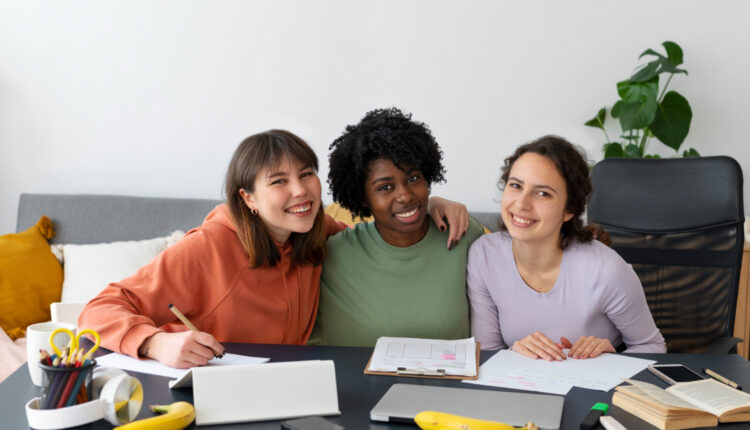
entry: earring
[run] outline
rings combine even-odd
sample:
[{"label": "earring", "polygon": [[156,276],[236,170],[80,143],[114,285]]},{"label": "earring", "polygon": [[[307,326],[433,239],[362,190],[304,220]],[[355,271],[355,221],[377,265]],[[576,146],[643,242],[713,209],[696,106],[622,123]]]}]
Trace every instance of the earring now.
[{"label": "earring", "polygon": [[257,216],[258,214],[258,213],[257,209],[251,208],[250,211],[252,215]]}]

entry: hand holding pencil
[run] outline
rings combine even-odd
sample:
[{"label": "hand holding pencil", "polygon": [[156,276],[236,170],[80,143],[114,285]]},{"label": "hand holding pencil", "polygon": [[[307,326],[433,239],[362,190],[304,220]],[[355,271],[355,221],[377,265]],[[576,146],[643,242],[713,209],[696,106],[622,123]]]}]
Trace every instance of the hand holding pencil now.
[{"label": "hand holding pencil", "polygon": [[[177,317],[181,321],[189,328],[194,332],[200,332],[187,318],[184,314],[181,313],[177,307],[172,304],[168,304],[169,308]],[[217,352],[219,349],[212,348],[215,358],[219,358],[223,357],[224,353],[223,352],[223,347],[221,353]]]},{"label": "hand holding pencil", "polygon": [[199,331],[176,307],[170,305],[170,310],[191,330],[175,333],[159,332],[145,340],[139,349],[139,354],[149,357],[169,366],[177,368],[187,368],[205,365],[213,358],[223,356],[224,348],[211,334]]}]

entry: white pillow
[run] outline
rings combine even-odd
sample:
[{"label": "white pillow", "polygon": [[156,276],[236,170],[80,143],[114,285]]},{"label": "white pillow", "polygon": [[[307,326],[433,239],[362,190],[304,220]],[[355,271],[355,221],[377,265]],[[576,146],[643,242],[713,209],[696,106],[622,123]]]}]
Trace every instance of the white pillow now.
[{"label": "white pillow", "polygon": [[74,244],[52,245],[52,251],[63,264],[64,276],[61,303],[85,303],[89,301],[111,282],[119,281],[134,274],[137,270],[148,263],[163,250],[175,243],[183,236],[184,231],[174,231],[170,236],[138,241],[129,241],[95,244],[86,244],[82,245]]}]

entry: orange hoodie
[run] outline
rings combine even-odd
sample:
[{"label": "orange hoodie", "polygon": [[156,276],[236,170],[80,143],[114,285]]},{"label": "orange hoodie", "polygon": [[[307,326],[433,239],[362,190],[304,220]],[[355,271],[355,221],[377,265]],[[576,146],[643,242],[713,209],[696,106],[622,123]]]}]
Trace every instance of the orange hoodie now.
[{"label": "orange hoodie", "polygon": [[[273,267],[250,268],[248,259],[241,246],[227,206],[223,203],[209,213],[202,225],[191,230],[177,243],[164,251],[130,277],[109,285],[86,305],[78,320],[79,327],[95,329],[100,335],[102,347],[137,357],[140,345],[149,337],[160,331],[171,332],[187,330],[167,307],[171,302],[200,330],[212,334],[219,342],[235,342],[281,344],[305,344],[312,330],[318,307],[321,266],[299,266],[291,261],[291,244],[279,246],[281,260]],[[330,235],[344,229],[345,225],[326,216],[326,231]]]}]

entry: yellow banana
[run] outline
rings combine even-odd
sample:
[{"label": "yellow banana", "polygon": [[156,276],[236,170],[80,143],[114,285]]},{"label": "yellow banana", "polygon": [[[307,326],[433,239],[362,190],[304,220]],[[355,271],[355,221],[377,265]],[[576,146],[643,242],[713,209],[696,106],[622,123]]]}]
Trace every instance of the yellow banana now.
[{"label": "yellow banana", "polygon": [[115,428],[115,430],[148,430],[152,429],[169,430],[181,430],[188,426],[195,419],[195,410],[192,404],[184,401],[180,401],[167,405],[151,405],[151,411],[164,414],[135,421]]},{"label": "yellow banana", "polygon": [[[470,418],[457,415],[440,412],[430,411],[424,411],[417,414],[414,419],[417,425],[424,430],[519,430],[515,427],[508,424],[497,422]],[[521,428],[520,430],[538,430],[536,426],[532,423],[527,423],[526,427]]]}]

